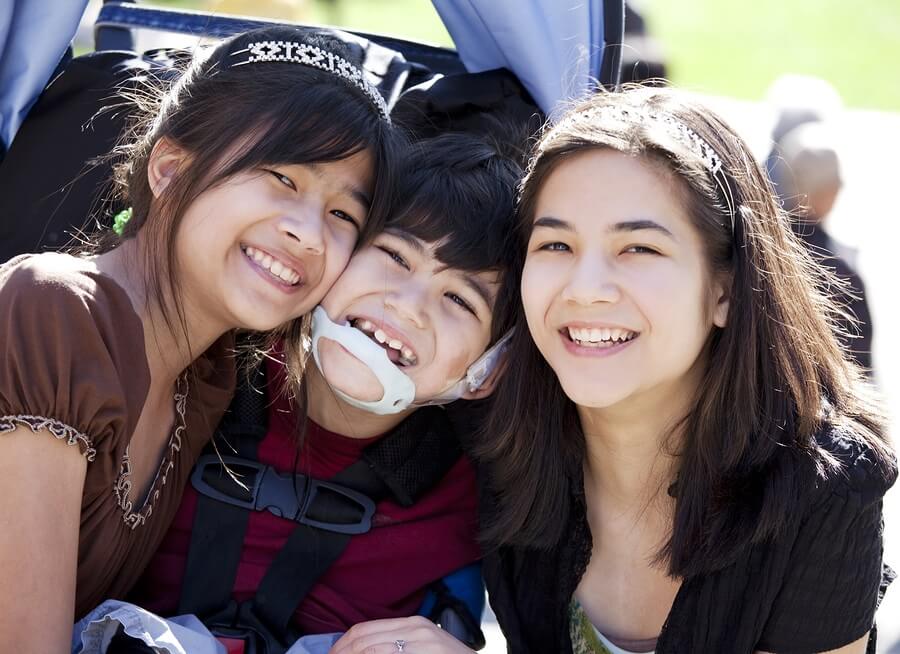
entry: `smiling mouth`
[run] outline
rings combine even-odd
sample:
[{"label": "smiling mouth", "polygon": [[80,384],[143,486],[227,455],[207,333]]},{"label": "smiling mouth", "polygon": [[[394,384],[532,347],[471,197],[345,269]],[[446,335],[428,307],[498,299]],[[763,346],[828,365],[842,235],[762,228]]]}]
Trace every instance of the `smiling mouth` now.
[{"label": "smiling mouth", "polygon": [[348,318],[350,325],[363,333],[386,351],[391,362],[400,367],[414,366],[417,361],[417,356],[411,347],[399,340],[389,338],[386,333],[369,320],[358,318]]},{"label": "smiling mouth", "polygon": [[296,286],[300,284],[302,280],[302,274],[266,253],[250,246],[241,245],[241,250],[256,266],[266,272],[277,281],[290,286]]},{"label": "smiling mouth", "polygon": [[609,348],[629,342],[638,337],[640,333],[629,330],[618,328],[580,328],[568,327],[560,330],[560,333],[578,346],[596,348]]}]

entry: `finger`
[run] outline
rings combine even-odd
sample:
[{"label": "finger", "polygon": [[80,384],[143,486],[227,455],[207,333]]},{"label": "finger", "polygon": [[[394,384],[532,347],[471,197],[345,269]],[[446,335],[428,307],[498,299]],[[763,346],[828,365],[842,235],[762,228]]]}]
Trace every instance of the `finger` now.
[{"label": "finger", "polygon": [[417,630],[427,630],[435,627],[434,623],[421,616],[412,616],[410,617],[374,620],[356,624],[343,635],[330,650],[330,654],[341,654],[359,651],[355,649],[347,649],[356,639],[380,635],[382,641],[393,643],[394,640],[403,638],[403,634],[409,634]]},{"label": "finger", "polygon": [[389,636],[376,634],[345,641],[338,649],[340,641],[334,645],[328,654],[395,654],[399,652],[406,654],[412,654],[416,651],[420,654],[425,654],[425,650],[421,647],[415,650],[414,645],[404,640],[402,648],[398,645],[398,639],[388,640]]}]

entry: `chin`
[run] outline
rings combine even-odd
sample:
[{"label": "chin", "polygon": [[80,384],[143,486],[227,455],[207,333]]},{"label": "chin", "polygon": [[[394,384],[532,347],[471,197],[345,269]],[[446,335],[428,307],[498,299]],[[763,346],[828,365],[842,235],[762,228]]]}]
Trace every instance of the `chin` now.
[{"label": "chin", "polygon": [[582,380],[574,379],[568,384],[560,380],[563,390],[569,399],[577,405],[585,408],[604,409],[614,406],[627,399],[632,395],[631,390],[620,386],[612,387],[606,384],[584,384]]}]

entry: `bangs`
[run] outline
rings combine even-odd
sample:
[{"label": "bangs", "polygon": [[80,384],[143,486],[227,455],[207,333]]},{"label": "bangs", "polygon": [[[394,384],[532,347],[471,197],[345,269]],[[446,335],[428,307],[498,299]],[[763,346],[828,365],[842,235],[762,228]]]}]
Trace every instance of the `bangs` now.
[{"label": "bangs", "polygon": [[[394,173],[396,166],[397,136],[390,124],[380,118],[368,101],[357,97],[354,91],[343,84],[335,84],[330,74],[312,70],[298,70],[296,66],[286,64],[292,77],[289,92],[276,95],[257,81],[239,80],[243,88],[235,103],[252,99],[256,105],[265,97],[264,110],[248,106],[246,111],[231,111],[217,127],[216,146],[199,153],[196,163],[201,170],[213,171],[199,189],[206,190],[241,172],[265,165],[315,164],[339,161],[363,151],[369,151],[372,158],[372,204],[358,243],[365,243],[382,228],[391,203]],[[226,144],[241,144],[229,152]],[[261,85],[258,89],[246,89],[248,85]]]},{"label": "bangs", "polygon": [[361,102],[348,102],[347,92],[330,82],[326,84],[311,85],[301,98],[287,97],[281,99],[248,125],[246,120],[240,127],[245,135],[253,134],[248,147],[223,173],[229,175],[262,164],[297,164],[326,163],[340,160],[369,148],[374,154],[384,140],[385,123],[377,117],[367,105]]},{"label": "bangs", "polygon": [[400,174],[397,184],[399,201],[396,213],[388,219],[386,227],[407,233],[427,243],[434,244],[436,257],[445,265],[467,271],[506,269],[511,259],[512,233],[515,211],[515,188],[520,172],[515,162],[497,155],[496,151],[476,140],[457,136],[453,139],[433,139],[428,149],[411,157]]},{"label": "bangs", "polygon": [[454,215],[447,213],[459,207],[436,207],[412,206],[396,217],[388,221],[386,228],[403,232],[429,244],[436,244],[434,251],[435,257],[445,266],[471,272],[505,269],[509,264],[508,249],[510,245],[509,230],[498,229],[493,218],[482,215],[475,215],[462,211]]}]

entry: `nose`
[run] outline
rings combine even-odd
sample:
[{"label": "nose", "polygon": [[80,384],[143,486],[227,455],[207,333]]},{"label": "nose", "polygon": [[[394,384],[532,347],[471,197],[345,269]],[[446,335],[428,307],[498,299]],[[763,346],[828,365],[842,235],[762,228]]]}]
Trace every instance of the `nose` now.
[{"label": "nose", "polygon": [[398,284],[387,291],[384,302],[386,308],[394,311],[400,318],[409,322],[417,328],[422,329],[428,324],[426,307],[427,299],[427,292],[423,285],[408,279],[404,283]]},{"label": "nose", "polygon": [[297,207],[286,213],[279,219],[278,226],[279,231],[289,240],[292,248],[301,250],[309,254],[322,255],[325,250],[325,218],[323,214],[323,208],[309,205],[304,205]]},{"label": "nose", "polygon": [[614,266],[601,255],[582,257],[572,265],[570,277],[563,290],[561,296],[564,301],[581,305],[588,305],[596,303],[615,303],[621,299],[621,290],[614,271]]}]

